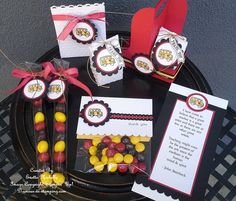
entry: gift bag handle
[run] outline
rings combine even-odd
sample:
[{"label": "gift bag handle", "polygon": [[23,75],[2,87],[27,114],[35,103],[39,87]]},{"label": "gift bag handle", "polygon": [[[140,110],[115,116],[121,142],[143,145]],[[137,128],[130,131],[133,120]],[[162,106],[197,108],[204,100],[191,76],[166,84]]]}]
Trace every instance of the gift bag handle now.
[{"label": "gift bag handle", "polygon": [[164,11],[165,8],[166,10],[167,6],[169,0],[159,0],[155,7],[155,13],[156,13],[155,17],[159,17]]},{"label": "gift bag handle", "polygon": [[182,32],[188,9],[187,2],[186,0],[159,0],[155,7],[154,23],[163,26],[168,29],[179,34]]}]

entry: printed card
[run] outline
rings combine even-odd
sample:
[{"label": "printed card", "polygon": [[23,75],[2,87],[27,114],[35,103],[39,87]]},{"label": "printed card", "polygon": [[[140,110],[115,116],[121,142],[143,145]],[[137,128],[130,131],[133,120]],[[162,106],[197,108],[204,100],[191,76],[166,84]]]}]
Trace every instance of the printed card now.
[{"label": "printed card", "polygon": [[[165,193],[173,198],[177,198],[180,200],[203,200],[205,187],[208,179],[211,163],[213,158],[218,136],[222,123],[225,111],[227,109],[228,101],[172,83],[157,124],[155,127],[157,132],[161,135],[161,140],[154,138],[154,144],[158,145],[155,156],[153,159],[153,167],[149,178],[138,178],[134,185],[132,190],[138,193],[142,194],[142,188],[146,188],[145,191],[149,191],[146,196],[154,199],[152,190],[156,188],[155,199],[166,200],[164,199],[164,194],[157,193],[160,191]],[[148,185],[152,189],[141,186],[141,183]],[[172,200],[169,196],[167,200]]]},{"label": "printed card", "polygon": [[104,3],[100,4],[96,3],[94,4],[79,5],[73,6],[74,5],[66,6],[52,6],[51,8],[52,18],[54,22],[60,52],[61,58],[76,57],[90,56],[89,46],[92,42],[97,41],[106,40],[106,32],[105,11],[105,7]]},{"label": "printed card", "polygon": [[132,136],[132,135],[150,138],[152,136],[153,130],[152,119],[153,121],[152,110],[152,100],[150,99],[119,98],[103,97],[92,97],[94,98],[93,102],[90,97],[84,96],[81,98],[80,111],[78,122],[77,131],[77,137],[83,135],[121,135]]}]

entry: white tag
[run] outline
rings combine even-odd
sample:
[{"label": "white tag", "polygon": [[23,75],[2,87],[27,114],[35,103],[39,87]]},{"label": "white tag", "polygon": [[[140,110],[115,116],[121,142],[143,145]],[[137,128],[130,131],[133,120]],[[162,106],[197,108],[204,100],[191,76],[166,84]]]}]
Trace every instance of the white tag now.
[{"label": "white tag", "polygon": [[112,43],[105,43],[106,48],[111,55],[115,58],[118,63],[119,68],[120,67],[123,67],[125,65],[124,62],[124,61],[120,54],[114,49],[113,45],[110,44]]},{"label": "white tag", "polygon": [[184,63],[185,59],[183,50],[181,49],[177,43],[176,39],[174,38],[176,37],[170,37],[169,40],[172,47],[176,52],[178,62],[179,63],[177,64]]}]

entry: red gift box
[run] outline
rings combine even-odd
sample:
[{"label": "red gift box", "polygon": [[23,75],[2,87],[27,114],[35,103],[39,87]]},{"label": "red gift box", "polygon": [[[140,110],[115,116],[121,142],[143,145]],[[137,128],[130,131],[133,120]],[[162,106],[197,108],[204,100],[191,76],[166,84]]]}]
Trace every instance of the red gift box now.
[{"label": "red gift box", "polygon": [[[123,56],[125,59],[127,67],[134,68],[133,59],[135,55],[145,55],[150,58],[151,52],[154,45],[155,40],[159,32],[160,27],[163,27],[177,34],[181,34],[184,24],[187,13],[187,4],[186,0],[160,0],[154,8],[144,8],[135,13],[132,19],[130,43],[129,47],[123,49]],[[174,69],[160,69],[151,75],[154,77],[170,83],[173,82],[181,67],[181,65]]]}]

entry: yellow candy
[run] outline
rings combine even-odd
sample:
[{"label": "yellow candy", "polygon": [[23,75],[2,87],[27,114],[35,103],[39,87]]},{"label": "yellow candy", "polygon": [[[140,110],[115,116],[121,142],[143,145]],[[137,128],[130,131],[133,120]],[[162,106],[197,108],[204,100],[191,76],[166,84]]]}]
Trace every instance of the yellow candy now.
[{"label": "yellow candy", "polygon": [[137,143],[135,146],[135,150],[138,152],[143,152],[145,149],[145,145],[142,143]]},{"label": "yellow candy", "polygon": [[40,177],[40,182],[45,185],[49,185],[52,184],[52,180],[53,182],[51,174],[49,172],[45,172],[41,174]]},{"label": "yellow candy", "polygon": [[65,141],[58,141],[54,146],[54,151],[57,152],[63,152],[65,149]]},{"label": "yellow candy", "polygon": [[52,177],[53,180],[55,184],[60,185],[62,185],[65,181],[65,176],[61,173],[54,173]]},{"label": "yellow candy", "polygon": [[93,165],[97,162],[99,161],[98,157],[94,155],[90,157],[90,163]]},{"label": "yellow candy", "polygon": [[115,172],[117,169],[118,165],[117,164],[113,162],[109,162],[107,166],[108,172]]},{"label": "yellow candy", "polygon": [[96,155],[97,149],[97,147],[93,146],[92,145],[89,149],[90,156],[91,155]]},{"label": "yellow candy", "polygon": [[126,154],[124,157],[124,162],[127,164],[131,164],[133,161],[133,156],[130,154]]},{"label": "yellow candy", "polygon": [[131,143],[135,145],[136,144],[140,142],[140,137],[138,136],[131,136],[130,139]]},{"label": "yellow candy", "polygon": [[100,162],[96,162],[94,165],[94,169],[98,172],[99,172],[103,171],[104,167],[104,163],[103,163],[99,161]]},{"label": "yellow candy", "polygon": [[119,143],[121,142],[121,137],[119,136],[115,136],[113,137],[112,138],[112,142]]},{"label": "yellow candy", "polygon": [[123,162],[123,155],[120,153],[116,153],[114,156],[114,160],[116,163],[120,163]]},{"label": "yellow candy", "polygon": [[66,120],[66,115],[64,113],[60,112],[56,112],[54,116],[55,120],[58,122],[65,122]]},{"label": "yellow candy", "polygon": [[108,162],[115,162],[113,157],[109,157],[111,158],[108,158]]},{"label": "yellow candy", "polygon": [[48,142],[44,140],[43,140],[39,142],[37,146],[37,149],[39,153],[43,153],[48,151]]},{"label": "yellow candy", "polygon": [[45,118],[44,114],[42,112],[38,112],[35,114],[34,121],[35,123],[44,122]]},{"label": "yellow candy", "polygon": [[106,155],[106,150],[107,152],[108,148],[104,148],[102,151],[102,154],[103,156]]},{"label": "yellow candy", "polygon": [[101,161],[105,164],[107,164],[108,160],[108,157],[104,155],[101,157]]},{"label": "yellow candy", "polygon": [[94,139],[93,137],[92,143],[95,147],[96,146],[101,142],[101,138],[99,137],[95,137]]}]

